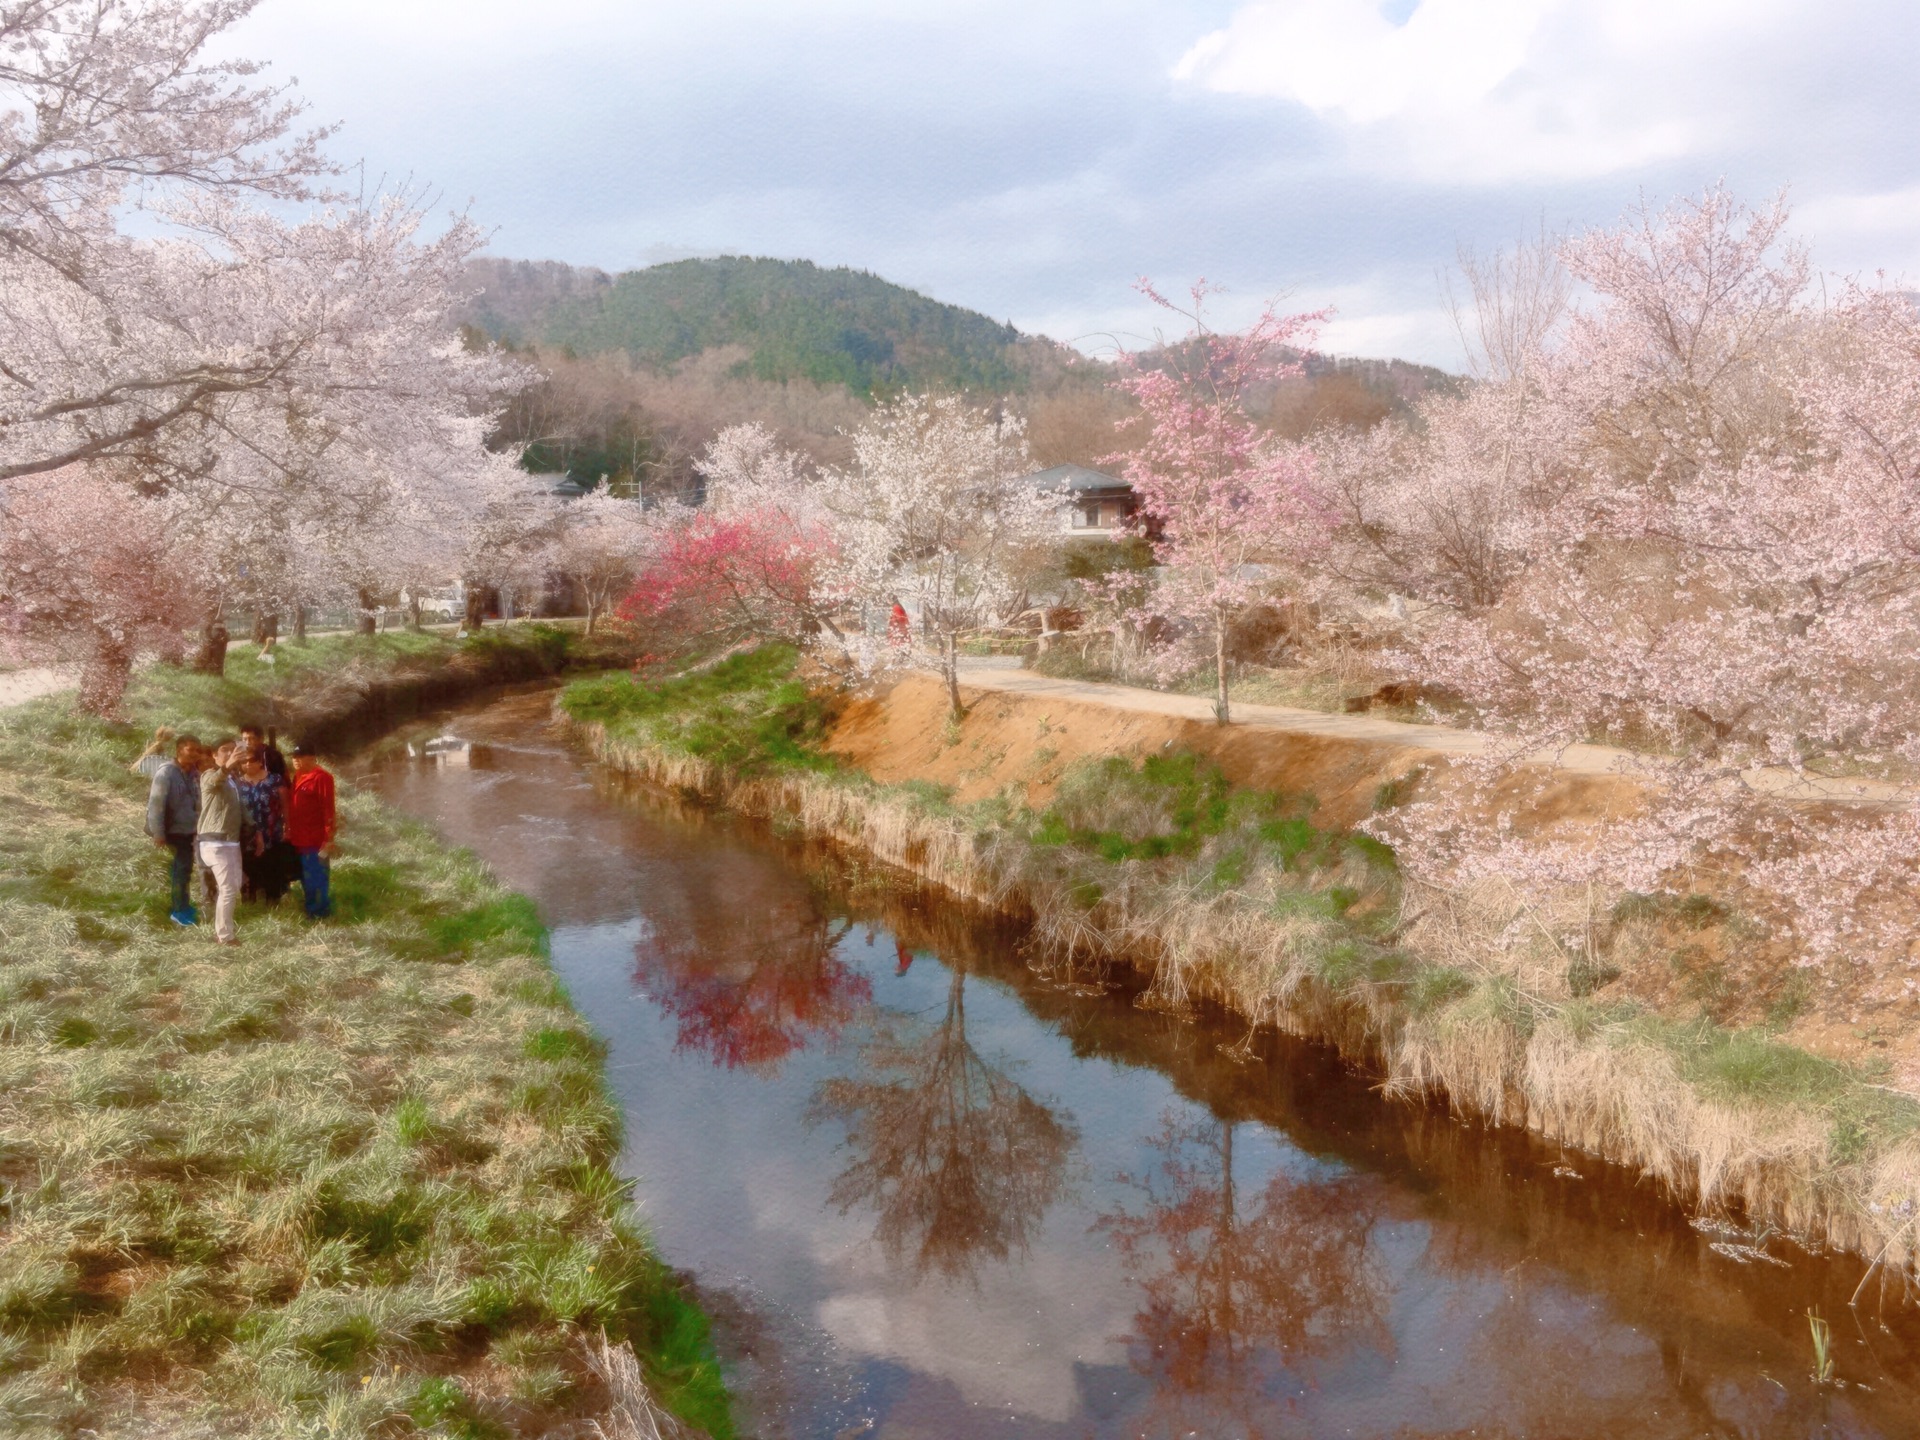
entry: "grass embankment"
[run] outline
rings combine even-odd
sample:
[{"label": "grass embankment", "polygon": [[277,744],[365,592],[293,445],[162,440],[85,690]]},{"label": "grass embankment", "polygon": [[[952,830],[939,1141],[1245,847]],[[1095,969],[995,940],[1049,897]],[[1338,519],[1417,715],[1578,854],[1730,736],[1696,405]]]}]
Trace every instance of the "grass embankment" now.
[{"label": "grass embankment", "polygon": [[611,637],[588,639],[571,626],[539,622],[491,626],[462,639],[449,632],[393,631],[370,635],[333,635],[278,646],[271,661],[262,661],[250,645],[230,648],[223,676],[214,677],[171,666],[154,666],[139,673],[129,693],[128,708],[138,717],[199,717],[198,723],[229,728],[250,720],[277,726],[283,734],[318,740],[329,746],[350,744],[422,708],[456,699],[487,687],[552,678],[566,670],[623,663],[630,658]]},{"label": "grass embankment", "polygon": [[[46,700],[0,714],[0,1431],[12,1435],[568,1435],[614,1400],[585,1353],[589,1338],[632,1342],[665,1405],[720,1437],[730,1433],[726,1397],[700,1316],[648,1248],[613,1168],[621,1125],[604,1084],[601,1050],[555,982],[531,903],[500,888],[477,863],[361,795],[346,794],[332,924],[304,924],[296,892],[276,912],[243,906],[237,950],[167,924],[163,862],[139,832],[145,784],[124,769],[141,737]],[[293,689],[376,685],[396,655],[465,664],[444,639],[388,636],[287,647],[274,671],[243,660],[221,681],[163,669],[144,676],[133,699],[139,719],[213,732],[264,710],[263,675]],[[505,632],[480,646],[553,645],[549,638]]]},{"label": "grass embankment", "polygon": [[1032,914],[1040,956],[1056,961],[1123,959],[1153,974],[1147,1000],[1174,1008],[1208,997],[1252,1019],[1332,1042],[1404,1093],[1443,1091],[1462,1112],[1528,1128],[1660,1178],[1684,1199],[1849,1248],[1911,1270],[1920,1193],[1920,1105],[1877,1084],[1874,1073],[1817,1057],[1780,1040],[1774,1028],[1717,1024],[1708,1005],[1650,1005],[1608,994],[1630,957],[1691,954],[1701,925],[1721,919],[1705,897],[1674,903],[1636,897],[1578,924],[1530,910],[1517,898],[1410,895],[1387,848],[1365,835],[1316,827],[1313,798],[1235,789],[1208,763],[1190,754],[1080,762],[1038,811],[1005,794],[962,807],[935,785],[880,786],[824,753],[830,710],[796,678],[793,652],[770,648],[682,680],[649,687],[619,675],[576,681],[561,704],[610,764],[866,850],[959,893]]}]

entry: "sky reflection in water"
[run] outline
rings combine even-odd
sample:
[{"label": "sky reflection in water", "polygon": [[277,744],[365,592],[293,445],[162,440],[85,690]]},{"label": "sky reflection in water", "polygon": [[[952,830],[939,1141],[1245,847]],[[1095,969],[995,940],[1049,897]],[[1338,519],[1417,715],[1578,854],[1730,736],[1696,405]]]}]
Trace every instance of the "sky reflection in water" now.
[{"label": "sky reflection in water", "polygon": [[[609,1048],[639,1202],[664,1253],[710,1296],[759,1435],[1304,1436],[1898,1437],[1920,1433],[1920,1331],[1913,1309],[1845,1308],[1860,1266],[1821,1262],[1775,1240],[1783,1266],[1737,1263],[1625,1177],[1521,1137],[1472,1131],[1429,1108],[1387,1105],[1317,1049],[1262,1035],[1248,1061],[1227,1056],[1240,1032],[1138,1011],[1126,996],[1047,984],[1018,962],[1016,936],[734,827],[621,793],[544,734],[545,695],[504,699],[438,727],[480,744],[430,762],[390,746],[369,773],[388,798],[479,853],[544,907],[561,976]],[[1803,1312],[1816,1303],[1834,1319],[1845,1391],[1814,1388]]]}]

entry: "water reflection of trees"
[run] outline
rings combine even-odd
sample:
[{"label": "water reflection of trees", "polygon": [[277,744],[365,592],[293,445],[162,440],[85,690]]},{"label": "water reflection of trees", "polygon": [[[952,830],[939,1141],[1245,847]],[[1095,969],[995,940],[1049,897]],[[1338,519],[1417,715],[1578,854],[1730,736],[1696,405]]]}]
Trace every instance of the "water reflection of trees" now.
[{"label": "water reflection of trees", "polygon": [[1360,1342],[1386,1343],[1387,1274],[1370,1246],[1375,1213],[1364,1185],[1347,1179],[1298,1179],[1279,1172],[1250,1193],[1243,1193],[1234,1168],[1235,1123],[1169,1118],[1151,1144],[1159,1159],[1151,1174],[1127,1178],[1144,1200],[1101,1216],[1094,1227],[1110,1237],[1142,1298],[1128,1342],[1132,1367],[1153,1387],[1141,1434],[1266,1434],[1260,1418],[1284,1407],[1313,1361]]},{"label": "water reflection of trees", "polygon": [[724,875],[703,868],[675,905],[649,908],[649,931],[636,948],[636,979],[677,1024],[676,1047],[701,1051],[723,1066],[769,1069],[810,1044],[836,1036],[871,999],[870,982],[837,954],[851,922],[834,923],[811,891],[750,865],[729,867]]},{"label": "water reflection of trees", "polygon": [[1056,1113],[973,1047],[966,1034],[964,968],[952,972],[943,1016],[933,1026],[888,1025],[863,1047],[861,1072],[824,1081],[815,1093],[814,1116],[844,1122],[850,1159],[830,1192],[843,1214],[867,1206],[879,1214],[875,1234],[893,1264],[921,1277],[971,1278],[980,1263],[1025,1252],[1045,1213],[1061,1193],[1077,1132],[1071,1117]]}]

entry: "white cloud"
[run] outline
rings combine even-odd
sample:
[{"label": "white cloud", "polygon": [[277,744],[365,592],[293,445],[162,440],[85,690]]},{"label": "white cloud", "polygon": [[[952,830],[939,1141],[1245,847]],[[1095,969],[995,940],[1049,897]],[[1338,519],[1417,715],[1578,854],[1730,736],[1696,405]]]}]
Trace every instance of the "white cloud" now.
[{"label": "white cloud", "polygon": [[1286,95],[1321,113],[1337,113],[1355,121],[1377,121],[1413,108],[1457,110],[1480,101],[1523,64],[1532,35],[1554,0],[1425,0],[1402,26],[1389,22],[1369,0],[1282,0],[1245,6],[1224,29],[1204,37],[1176,66],[1176,79],[1197,79],[1219,90]]},{"label": "white cloud", "polygon": [[1894,282],[1910,285],[1920,276],[1920,183],[1886,191],[1830,195],[1796,206],[1793,221],[1795,233],[1808,242],[1816,259],[1827,269],[1844,273],[1863,273],[1869,279],[1874,271],[1885,271]]},{"label": "white cloud", "polygon": [[1271,96],[1296,102],[1332,124],[1352,142],[1351,158],[1370,170],[1433,182],[1496,184],[1530,177],[1566,180],[1609,174],[1697,153],[1725,140],[1746,96],[1767,85],[1766,71],[1751,64],[1756,42],[1763,42],[1775,67],[1792,68],[1795,30],[1818,23],[1808,0],[1425,0],[1401,26],[1390,23],[1371,0],[1263,0],[1238,9],[1225,27],[1202,37],[1176,65],[1173,77],[1222,93]]}]

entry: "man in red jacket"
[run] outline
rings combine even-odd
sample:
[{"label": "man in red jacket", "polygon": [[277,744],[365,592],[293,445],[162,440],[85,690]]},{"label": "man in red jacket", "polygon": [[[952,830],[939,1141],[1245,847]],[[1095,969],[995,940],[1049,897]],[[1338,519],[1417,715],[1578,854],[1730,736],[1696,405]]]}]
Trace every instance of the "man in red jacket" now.
[{"label": "man in red jacket", "polygon": [[320,765],[312,747],[297,742],[287,755],[291,774],[287,799],[286,840],[297,853],[306,914],[315,920],[331,915],[330,862],[334,852],[336,810],[334,777]]}]

